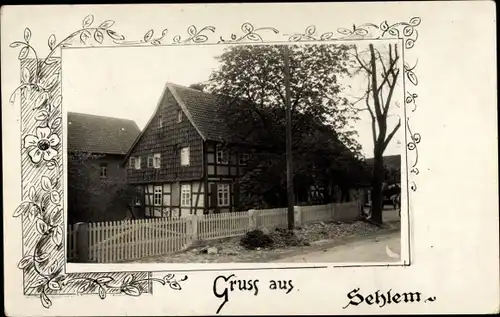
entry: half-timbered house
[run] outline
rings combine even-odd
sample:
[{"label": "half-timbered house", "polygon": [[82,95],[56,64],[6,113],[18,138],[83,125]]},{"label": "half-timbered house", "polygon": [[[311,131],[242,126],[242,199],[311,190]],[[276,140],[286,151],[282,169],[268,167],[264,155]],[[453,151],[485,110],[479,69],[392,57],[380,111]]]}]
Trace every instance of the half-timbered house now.
[{"label": "half-timbered house", "polygon": [[149,121],[130,149],[123,163],[127,170],[127,181],[136,188],[136,196],[132,204],[136,214],[141,212],[146,217],[181,217],[196,214],[238,211],[240,194],[237,179],[243,173],[248,156],[241,145],[231,146],[229,141],[227,128],[217,116],[220,99],[202,91],[173,84],[167,83],[156,108]]}]

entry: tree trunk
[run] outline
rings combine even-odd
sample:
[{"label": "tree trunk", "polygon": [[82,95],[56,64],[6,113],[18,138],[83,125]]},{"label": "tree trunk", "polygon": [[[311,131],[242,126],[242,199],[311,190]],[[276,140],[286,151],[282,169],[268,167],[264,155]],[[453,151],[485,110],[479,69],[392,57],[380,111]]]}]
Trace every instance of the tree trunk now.
[{"label": "tree trunk", "polygon": [[331,185],[329,184],[323,188],[323,202],[324,204],[328,204],[332,202],[331,199],[330,191]]},{"label": "tree trunk", "polygon": [[381,151],[375,151],[374,162],[373,174],[372,179],[372,189],[371,194],[372,198],[371,207],[371,220],[376,223],[381,224],[382,222],[383,198],[382,186],[384,173],[383,162],[383,157]]}]

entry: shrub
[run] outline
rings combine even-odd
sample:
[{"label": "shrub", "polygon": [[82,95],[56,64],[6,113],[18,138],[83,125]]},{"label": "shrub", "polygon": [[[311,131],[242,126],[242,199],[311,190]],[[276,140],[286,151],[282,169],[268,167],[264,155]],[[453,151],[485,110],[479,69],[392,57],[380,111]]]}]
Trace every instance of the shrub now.
[{"label": "shrub", "polygon": [[272,240],[270,236],[264,233],[260,230],[254,230],[247,233],[242,237],[240,241],[241,245],[248,249],[266,248],[272,246],[273,241]]}]

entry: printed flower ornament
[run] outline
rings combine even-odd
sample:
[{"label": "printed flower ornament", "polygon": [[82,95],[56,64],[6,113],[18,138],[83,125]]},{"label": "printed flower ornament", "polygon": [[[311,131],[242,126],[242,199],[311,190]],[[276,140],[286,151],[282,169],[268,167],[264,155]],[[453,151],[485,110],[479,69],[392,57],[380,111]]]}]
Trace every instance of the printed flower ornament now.
[{"label": "printed flower ornament", "polygon": [[24,148],[28,149],[28,154],[30,158],[33,163],[39,163],[42,159],[46,161],[51,161],[57,154],[57,150],[53,148],[60,143],[60,139],[57,134],[53,133],[49,127],[36,127],[36,135],[29,134],[24,137]]}]

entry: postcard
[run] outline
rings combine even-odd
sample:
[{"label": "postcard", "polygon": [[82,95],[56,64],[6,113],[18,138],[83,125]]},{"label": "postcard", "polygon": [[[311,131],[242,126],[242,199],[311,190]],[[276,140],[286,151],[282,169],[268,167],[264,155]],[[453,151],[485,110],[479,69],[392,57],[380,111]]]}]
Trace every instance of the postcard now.
[{"label": "postcard", "polygon": [[6,314],[10,316],[43,316],[299,314],[499,313],[499,263],[495,13],[492,1],[448,2],[85,5],[63,6],[2,6],[2,112],[4,241]]}]

